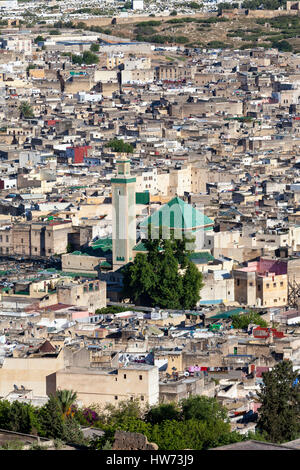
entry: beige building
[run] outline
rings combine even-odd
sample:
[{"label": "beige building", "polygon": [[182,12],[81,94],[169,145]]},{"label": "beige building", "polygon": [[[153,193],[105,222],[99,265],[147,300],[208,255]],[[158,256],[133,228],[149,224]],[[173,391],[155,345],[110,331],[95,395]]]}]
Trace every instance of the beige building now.
[{"label": "beige building", "polygon": [[32,390],[33,395],[46,398],[49,386],[53,392],[53,381],[55,372],[64,367],[64,356],[62,350],[58,355],[54,355],[51,357],[6,357],[0,370],[0,396],[4,398],[14,389],[15,384],[19,389],[22,384],[27,390]]},{"label": "beige building", "polygon": [[288,291],[287,263],[281,261],[271,260],[261,258],[259,262],[250,262],[247,267],[235,269],[232,272],[234,279],[235,300],[241,304],[250,306],[267,307],[277,307],[287,305]]},{"label": "beige building", "polygon": [[109,403],[115,405],[121,400],[139,399],[144,404],[154,405],[158,403],[159,397],[159,381],[158,368],[150,365],[139,364],[138,366],[130,365],[114,370],[105,369],[72,367],[63,369],[56,372],[56,387],[62,389],[70,389],[76,392],[79,400],[83,406],[90,406],[93,404],[104,405]]},{"label": "beige building", "polygon": [[50,256],[56,254],[66,253],[68,242],[68,235],[72,230],[72,222],[51,222],[34,222],[14,225],[12,231],[12,254],[31,256]]},{"label": "beige building", "polygon": [[95,256],[91,256],[80,252],[72,252],[74,253],[65,254],[61,256],[62,262],[62,270],[66,272],[77,273],[86,273],[97,274],[100,265],[105,259]]},{"label": "beige building", "polygon": [[93,281],[89,280],[84,282],[78,283],[70,283],[63,285],[57,287],[57,297],[58,303],[69,305],[74,305],[77,307],[85,307],[91,312],[95,312],[95,310],[106,307],[106,283],[98,280]]}]

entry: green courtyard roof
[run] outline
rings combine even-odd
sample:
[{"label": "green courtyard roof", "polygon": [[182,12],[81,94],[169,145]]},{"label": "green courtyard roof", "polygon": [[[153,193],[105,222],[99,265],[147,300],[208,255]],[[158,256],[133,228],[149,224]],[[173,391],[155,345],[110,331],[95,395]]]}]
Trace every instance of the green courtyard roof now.
[{"label": "green courtyard roof", "polygon": [[237,309],[233,309],[226,312],[222,312],[211,317],[209,317],[209,320],[222,319],[227,319],[235,315],[239,315],[242,313],[248,313],[248,310],[244,310],[243,308],[235,308]]},{"label": "green courtyard roof", "polygon": [[178,197],[175,197],[150,216],[146,218],[141,222],[140,227],[144,228],[150,225],[155,228],[162,227],[166,227],[171,229],[190,230],[204,227],[208,225],[213,225],[213,221],[195,208]]}]

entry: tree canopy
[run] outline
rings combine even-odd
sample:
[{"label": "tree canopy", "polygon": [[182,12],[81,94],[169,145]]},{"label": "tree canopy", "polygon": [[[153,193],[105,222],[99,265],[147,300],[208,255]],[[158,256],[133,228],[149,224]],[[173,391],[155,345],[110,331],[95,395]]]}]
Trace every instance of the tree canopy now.
[{"label": "tree canopy", "polygon": [[111,139],[106,145],[105,143],[105,147],[111,148],[114,152],[127,153],[133,153],[134,148],[133,147],[131,144],[126,143],[121,139],[113,138],[115,139]]},{"label": "tree canopy", "polygon": [[30,118],[34,117],[33,109],[32,108],[29,102],[25,101],[22,101],[19,108],[20,112],[20,116],[22,119],[22,117],[26,118]]},{"label": "tree canopy", "polygon": [[184,238],[182,240],[171,238],[170,240],[154,239],[149,239],[143,241],[148,254],[138,253],[135,258],[134,262],[130,263],[123,268],[123,298],[128,298],[136,304],[148,306],[175,309],[191,309],[195,307],[200,298],[200,290],[203,286],[202,275],[198,270],[195,264],[190,261],[189,256],[190,252],[185,249],[186,242],[191,241]]},{"label": "tree canopy", "polygon": [[262,405],[259,409],[259,415],[258,426],[259,430],[265,433],[271,442],[280,443],[285,442],[299,438],[300,432],[300,386],[297,379],[298,373],[293,370],[293,362],[286,360],[279,363],[271,370],[262,374],[263,380],[263,384],[259,393],[258,397]]},{"label": "tree canopy", "polygon": [[232,324],[233,328],[238,329],[247,329],[250,323],[252,323],[262,327],[268,327],[267,323],[258,313],[254,312],[249,312],[248,314],[236,315],[235,314],[232,318]]},{"label": "tree canopy", "polygon": [[89,51],[84,51],[82,55],[78,55],[74,54],[72,56],[72,62],[73,64],[77,64],[79,65],[84,64],[88,65],[97,64],[99,60],[98,56],[92,52],[88,50]]}]

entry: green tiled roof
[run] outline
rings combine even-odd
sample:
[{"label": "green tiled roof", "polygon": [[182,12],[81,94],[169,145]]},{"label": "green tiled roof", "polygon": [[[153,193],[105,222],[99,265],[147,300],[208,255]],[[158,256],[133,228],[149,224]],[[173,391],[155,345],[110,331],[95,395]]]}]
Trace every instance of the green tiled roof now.
[{"label": "green tiled roof", "polygon": [[212,256],[210,252],[206,251],[208,252],[197,252],[193,253],[189,256],[190,260],[197,264],[207,263],[211,261],[214,261],[214,257]]},{"label": "green tiled roof", "polygon": [[99,274],[95,273],[88,273],[80,272],[76,273],[72,272],[64,272],[62,271],[58,273],[62,276],[73,277],[91,277],[95,277]]},{"label": "green tiled roof", "polygon": [[213,221],[195,208],[178,197],[175,197],[150,216],[144,219],[140,225],[142,229],[150,225],[155,228],[162,227],[168,227],[172,229],[181,229],[181,230],[198,228],[213,224]]},{"label": "green tiled roof", "polygon": [[[141,252],[139,251],[147,252],[147,250],[143,242],[139,242],[133,249],[133,251],[136,251]],[[163,249],[164,248],[160,247],[159,246],[158,251],[163,251]]]},{"label": "green tiled roof", "polygon": [[112,238],[101,238],[103,239],[99,239],[92,243],[91,248],[94,250],[99,249],[99,248],[104,251],[111,250],[112,248]]},{"label": "green tiled roof", "polygon": [[209,320],[216,319],[227,319],[235,315],[239,315],[242,313],[248,313],[248,310],[244,310],[243,308],[235,308],[237,309],[233,309],[226,312],[222,312],[213,316],[209,318]]},{"label": "green tiled roof", "polygon": [[133,249],[133,251],[142,251],[146,252],[147,250],[145,246],[142,242],[139,242]]},{"label": "green tiled roof", "polygon": [[100,263],[101,268],[102,267],[106,267],[110,268],[113,266],[111,264],[106,261],[104,261]]}]

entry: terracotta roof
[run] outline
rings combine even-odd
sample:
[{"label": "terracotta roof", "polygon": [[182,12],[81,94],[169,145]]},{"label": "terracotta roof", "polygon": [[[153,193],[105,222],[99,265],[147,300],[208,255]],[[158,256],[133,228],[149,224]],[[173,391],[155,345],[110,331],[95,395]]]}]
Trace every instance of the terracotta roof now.
[{"label": "terracotta roof", "polygon": [[45,353],[52,353],[56,352],[56,348],[52,346],[52,344],[47,340],[38,347],[36,352]]}]

